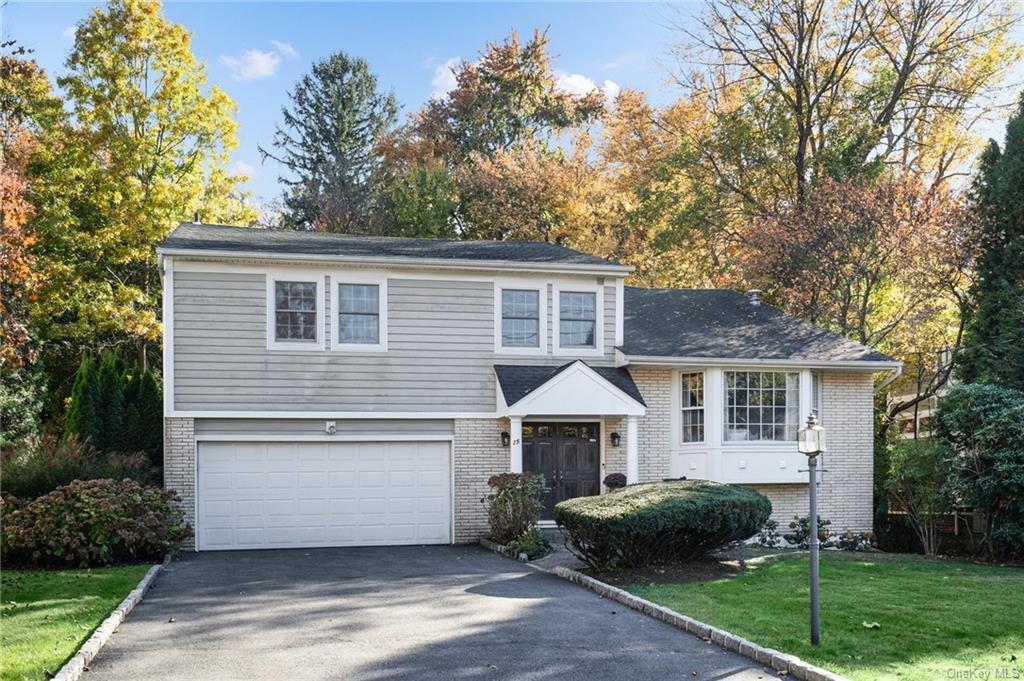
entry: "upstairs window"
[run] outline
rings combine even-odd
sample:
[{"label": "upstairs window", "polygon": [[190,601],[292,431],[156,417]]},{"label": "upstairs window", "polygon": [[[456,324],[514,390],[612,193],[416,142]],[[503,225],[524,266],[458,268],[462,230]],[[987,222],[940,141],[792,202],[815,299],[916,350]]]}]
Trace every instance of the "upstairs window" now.
[{"label": "upstairs window", "polygon": [[366,344],[375,345],[380,343],[380,287],[375,284],[357,284],[339,283],[338,288],[338,335],[337,342],[343,344]]},{"label": "upstairs window", "polygon": [[726,371],[725,375],[726,391],[725,418],[725,441],[796,441],[799,424],[799,372],[764,372]]},{"label": "upstairs window", "polygon": [[318,329],[317,316],[318,308],[317,283],[304,281],[274,281],[274,342],[291,343],[316,343],[318,339]]},{"label": "upstairs window", "polygon": [[700,371],[695,373],[682,373],[680,377],[681,389],[681,443],[700,443],[704,441],[704,423],[705,419],[704,402],[704,374]]},{"label": "upstairs window", "polygon": [[509,289],[501,289],[501,346],[509,348],[540,348],[540,300],[539,291],[535,290]]},{"label": "upstairs window", "polygon": [[597,297],[595,293],[587,292],[562,291],[559,295],[559,348],[596,348],[596,319]]}]

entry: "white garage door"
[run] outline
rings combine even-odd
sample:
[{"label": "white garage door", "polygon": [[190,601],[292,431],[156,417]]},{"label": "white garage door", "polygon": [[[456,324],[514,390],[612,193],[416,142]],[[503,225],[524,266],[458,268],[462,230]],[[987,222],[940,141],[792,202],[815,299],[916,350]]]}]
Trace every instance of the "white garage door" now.
[{"label": "white garage door", "polygon": [[197,540],[199,550],[424,544],[450,543],[451,505],[449,446],[448,442],[201,442],[198,449]]}]

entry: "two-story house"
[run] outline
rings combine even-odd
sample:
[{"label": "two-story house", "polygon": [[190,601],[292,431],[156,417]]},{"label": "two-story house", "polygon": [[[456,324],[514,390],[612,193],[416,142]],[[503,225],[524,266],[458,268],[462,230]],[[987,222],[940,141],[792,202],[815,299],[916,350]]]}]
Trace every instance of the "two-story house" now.
[{"label": "two-story house", "polygon": [[509,471],[543,472],[548,482],[545,518],[558,500],[603,492],[603,477],[619,471],[632,483],[681,476],[752,485],[770,498],[780,522],[806,513],[806,463],[795,447],[796,430],[813,408],[829,431],[821,496],[822,513],[837,529],[869,530],[872,523],[872,421],[874,374],[899,367],[891,358],[761,304],[759,296],[722,290],[642,289],[623,285],[631,268],[549,243],[403,239],[262,230],[185,223],[176,229],[158,250],[164,285],[165,483],[184,500],[199,550],[468,542],[485,535],[488,476]]}]

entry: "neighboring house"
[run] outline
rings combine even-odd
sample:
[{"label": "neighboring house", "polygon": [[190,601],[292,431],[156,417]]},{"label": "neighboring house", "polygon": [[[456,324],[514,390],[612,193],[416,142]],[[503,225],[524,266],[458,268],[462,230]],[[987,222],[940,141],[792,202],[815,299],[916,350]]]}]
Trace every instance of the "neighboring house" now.
[{"label": "neighboring house", "polygon": [[631,483],[683,476],[750,485],[770,497],[779,521],[806,514],[806,461],[796,450],[796,430],[814,408],[829,431],[820,511],[837,529],[870,530],[872,523],[872,422],[873,374],[898,368],[897,361],[761,304],[759,298],[722,290],[642,289],[623,286],[631,268],[548,243],[398,239],[183,224],[158,248],[164,282],[165,484],[180,494],[196,531],[196,549],[217,549],[471,542],[487,533],[487,478],[507,470],[543,472],[548,482],[545,519],[559,500],[602,492],[604,475],[621,471]]}]

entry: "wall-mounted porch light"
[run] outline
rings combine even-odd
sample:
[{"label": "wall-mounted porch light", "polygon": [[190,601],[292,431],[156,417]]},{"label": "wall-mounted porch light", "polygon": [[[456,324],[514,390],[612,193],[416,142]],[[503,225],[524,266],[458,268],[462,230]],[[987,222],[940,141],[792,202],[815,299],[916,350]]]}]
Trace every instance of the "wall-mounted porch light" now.
[{"label": "wall-mounted porch light", "polygon": [[503,431],[500,436],[501,438],[501,443],[504,448],[510,446],[510,435],[508,431]]},{"label": "wall-mounted porch light", "polygon": [[621,443],[621,435],[617,432],[612,432],[610,436],[611,444],[615,447],[619,447]]}]

